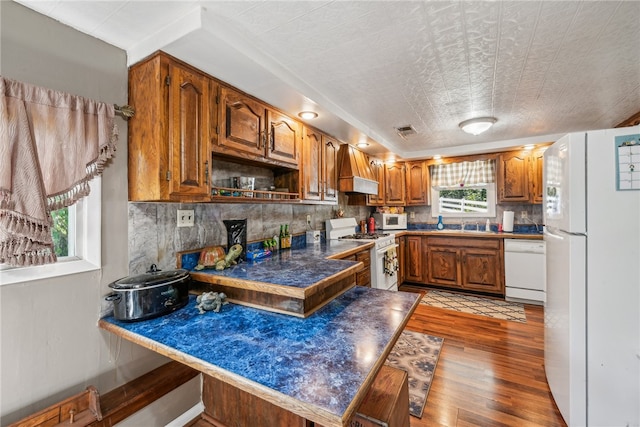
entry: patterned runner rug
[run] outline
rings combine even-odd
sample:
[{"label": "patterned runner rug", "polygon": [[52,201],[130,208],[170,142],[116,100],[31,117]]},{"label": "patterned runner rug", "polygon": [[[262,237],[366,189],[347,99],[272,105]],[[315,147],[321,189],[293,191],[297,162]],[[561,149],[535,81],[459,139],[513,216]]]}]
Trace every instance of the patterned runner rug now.
[{"label": "patterned runner rug", "polygon": [[416,332],[404,330],[395,345],[384,364],[403,370],[408,373],[408,377],[410,408],[410,415],[421,418],[444,339]]},{"label": "patterned runner rug", "polygon": [[522,304],[493,299],[434,290],[429,290],[421,300],[420,304],[448,309],[466,313],[519,322],[526,323],[526,315]]}]

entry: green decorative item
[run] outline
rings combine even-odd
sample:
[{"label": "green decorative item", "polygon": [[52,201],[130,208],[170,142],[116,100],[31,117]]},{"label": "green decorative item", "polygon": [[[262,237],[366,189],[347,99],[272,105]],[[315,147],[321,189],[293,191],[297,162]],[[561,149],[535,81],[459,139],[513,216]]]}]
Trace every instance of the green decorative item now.
[{"label": "green decorative item", "polygon": [[210,311],[219,312],[222,306],[228,304],[226,300],[226,295],[220,291],[220,293],[214,292],[207,292],[197,296],[196,301],[197,302],[196,307],[199,311],[200,314],[204,314],[206,311]]},{"label": "green decorative item", "polygon": [[216,263],[215,268],[217,270],[224,270],[224,269],[237,264],[237,259],[242,253],[243,249],[242,245],[238,244],[234,244],[229,250],[227,254],[223,260],[220,260]]}]

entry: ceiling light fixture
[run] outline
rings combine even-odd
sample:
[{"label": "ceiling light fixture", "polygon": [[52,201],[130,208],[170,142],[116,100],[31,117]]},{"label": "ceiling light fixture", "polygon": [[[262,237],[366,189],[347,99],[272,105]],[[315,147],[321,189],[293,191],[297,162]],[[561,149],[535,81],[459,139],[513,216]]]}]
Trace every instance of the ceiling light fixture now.
[{"label": "ceiling light fixture", "polygon": [[355,145],[357,145],[357,147],[363,148],[369,146],[369,143],[365,142],[359,142]]},{"label": "ceiling light fixture", "polygon": [[478,135],[484,132],[490,128],[493,124],[497,122],[497,119],[493,117],[481,117],[463,121],[458,126],[465,132],[474,135]]},{"label": "ceiling light fixture", "polygon": [[526,150],[529,151],[534,149],[535,147],[536,146],[532,144],[528,144],[523,147],[525,151]]},{"label": "ceiling light fixture", "polygon": [[434,155],[433,158],[435,160],[441,160],[442,156],[440,155]]},{"label": "ceiling light fixture", "polygon": [[299,113],[298,112],[298,116],[303,119],[308,119],[306,120],[314,119],[318,117],[318,115],[316,112],[310,111],[303,111]]}]

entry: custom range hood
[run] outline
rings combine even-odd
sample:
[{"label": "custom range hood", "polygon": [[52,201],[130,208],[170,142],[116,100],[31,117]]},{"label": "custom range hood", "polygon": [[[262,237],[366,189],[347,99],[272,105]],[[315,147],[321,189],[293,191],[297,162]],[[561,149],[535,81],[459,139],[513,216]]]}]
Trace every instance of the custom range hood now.
[{"label": "custom range hood", "polygon": [[378,182],[375,175],[372,171],[365,153],[348,144],[344,144],[340,146],[338,153],[338,188],[340,192],[351,193],[378,194]]}]

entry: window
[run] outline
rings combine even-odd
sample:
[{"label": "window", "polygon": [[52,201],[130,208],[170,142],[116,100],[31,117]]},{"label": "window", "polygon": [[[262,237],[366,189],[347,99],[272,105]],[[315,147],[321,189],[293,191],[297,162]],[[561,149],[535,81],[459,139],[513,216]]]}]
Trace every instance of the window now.
[{"label": "window", "polygon": [[432,216],[436,217],[440,215],[447,217],[495,217],[496,192],[495,181],[495,160],[489,159],[434,165],[430,167],[430,171],[432,187]]},{"label": "window", "polygon": [[[66,209],[67,241],[67,254],[63,255],[58,252],[58,245],[63,246],[64,236],[55,236],[57,232],[63,233],[64,223],[54,224],[53,236],[58,259],[56,263],[37,266],[21,267],[10,267],[5,264],[0,265],[0,285],[5,285],[49,278],[99,269],[101,265],[101,181],[100,177],[96,177],[90,183],[91,189],[90,194]],[[54,222],[63,221],[65,215],[61,210],[55,211]],[[58,225],[60,230],[56,231]]]},{"label": "window", "polygon": [[466,188],[455,187],[437,188],[432,187],[432,200],[433,200],[431,212],[433,217],[441,216],[446,217],[495,217],[496,193],[495,183],[485,184],[485,185]]}]

